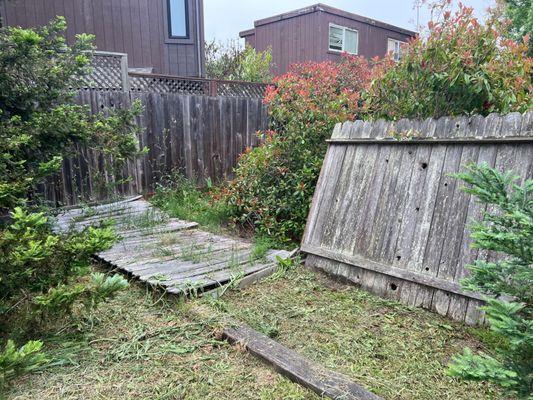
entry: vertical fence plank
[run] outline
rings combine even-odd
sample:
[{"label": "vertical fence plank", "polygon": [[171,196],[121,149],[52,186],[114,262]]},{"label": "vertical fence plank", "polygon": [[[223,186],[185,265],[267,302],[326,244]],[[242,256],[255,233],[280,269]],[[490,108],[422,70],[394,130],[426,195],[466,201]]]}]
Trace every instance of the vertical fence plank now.
[{"label": "vertical fence plank", "polygon": [[[532,176],[533,163],[531,155],[533,143],[530,115],[512,114],[505,116],[495,115],[451,118],[445,117],[438,120],[414,121],[402,120],[394,123],[374,122],[348,122],[335,127],[314,196],[301,247],[308,255],[306,265],[340,275],[381,296],[395,298],[407,304],[425,307],[448,317],[471,324],[483,322],[484,316],[480,309],[482,296],[462,291],[459,281],[468,273],[464,265],[477,259],[498,260],[498,254],[472,249],[467,223],[471,219],[479,219],[485,210],[472,196],[461,190],[462,183],[451,175],[462,170],[466,164],[486,162],[500,170],[513,170],[524,179]],[[401,142],[386,140],[360,140],[365,137],[385,137],[392,131],[397,133],[414,132],[417,137],[434,139],[430,141],[406,139]],[[353,132],[347,138],[344,132]]]},{"label": "vertical fence plank", "polygon": [[174,169],[181,171],[187,178],[196,180],[202,186],[208,178],[215,182],[231,176],[238,157],[246,147],[259,145],[255,131],[268,125],[266,108],[259,99],[238,97],[214,97],[160,93],[84,90],[79,92],[75,100],[77,104],[86,105],[93,114],[130,106],[135,99],[141,102],[143,110],[135,121],[139,129],[138,136],[139,148],[148,148],[148,153],[136,160],[129,162],[116,174],[107,168],[114,160],[86,147],[76,146],[73,155],[65,159],[59,174],[46,180],[38,189],[43,200],[52,205],[71,205],[80,202],[104,200],[115,197],[152,192],[157,182]]}]

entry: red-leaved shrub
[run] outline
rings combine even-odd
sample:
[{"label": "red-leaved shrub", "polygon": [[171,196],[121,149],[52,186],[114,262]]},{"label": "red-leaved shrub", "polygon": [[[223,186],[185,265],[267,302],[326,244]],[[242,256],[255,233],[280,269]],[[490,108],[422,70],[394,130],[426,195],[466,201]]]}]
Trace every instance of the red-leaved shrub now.
[{"label": "red-leaved shrub", "polygon": [[449,115],[480,114],[486,115],[492,112],[506,113],[514,111],[523,112],[533,106],[532,94],[533,90],[531,78],[533,59],[527,57],[528,47],[527,38],[520,44],[502,36],[504,28],[498,20],[491,18],[481,25],[474,16],[472,8],[461,6],[453,16],[449,11],[445,13],[442,21],[429,24],[429,33],[426,39],[417,38],[404,47],[401,60],[393,67],[378,74],[365,97],[369,118],[384,118],[389,119],[439,117]]},{"label": "red-leaved shrub", "polygon": [[361,109],[361,91],[369,87],[371,76],[370,64],[364,58],[345,55],[340,63],[326,62],[293,65],[288,73],[275,79],[275,85],[269,88],[264,101],[269,107],[271,125],[263,145],[243,154],[235,171],[235,178],[225,190],[224,196],[231,208],[232,214],[238,222],[252,226],[255,231],[283,243],[298,241],[303,231],[310,203],[326,149],[326,141],[336,123],[357,118]]}]

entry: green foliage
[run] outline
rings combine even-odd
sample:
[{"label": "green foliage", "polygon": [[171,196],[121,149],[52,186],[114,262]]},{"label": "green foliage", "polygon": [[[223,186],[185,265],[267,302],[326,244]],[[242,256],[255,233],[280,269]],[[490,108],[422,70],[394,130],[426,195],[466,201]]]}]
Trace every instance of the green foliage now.
[{"label": "green foliage", "polygon": [[92,35],[79,35],[71,47],[67,46],[64,36],[66,25],[64,18],[58,17],[47,26],[33,30],[14,27],[0,28],[0,212],[35,198],[35,187],[46,177],[58,171],[63,156],[71,154],[78,143],[113,156],[113,168],[120,168],[122,162],[136,153],[137,145],[134,133],[137,129],[132,118],[141,110],[137,102],[132,109],[122,109],[108,113],[92,114],[88,108],[72,104],[74,91],[82,81],[82,77],[90,71]]},{"label": "green foliage", "polygon": [[365,97],[368,109],[368,118],[383,118],[387,119],[439,117],[450,115],[477,114],[486,115],[492,112],[507,113],[514,111],[524,112],[533,106],[531,73],[533,64],[532,59],[527,57],[527,46],[502,37],[502,26],[496,19],[492,18],[482,25],[472,16],[472,9],[461,6],[460,10],[453,16],[448,12],[444,13],[442,21],[430,24],[427,39],[417,38],[404,47],[401,60],[393,67],[377,71],[372,86]]},{"label": "green foliage", "polygon": [[229,216],[228,208],[226,204],[220,200],[216,189],[211,185],[210,192],[200,189],[192,182],[179,173],[176,172],[163,179],[161,183],[157,185],[155,195],[151,200],[153,204],[159,207],[173,217],[185,220],[198,222],[203,227],[210,230],[216,231],[227,223]]},{"label": "green foliage", "polygon": [[109,227],[98,228],[90,227],[80,233],[73,233],[65,237],[54,234],[50,231],[48,218],[42,213],[30,213],[18,207],[11,213],[12,222],[7,228],[0,232],[0,295],[1,300],[12,298],[25,291],[36,292],[41,292],[60,283],[64,282],[71,276],[77,274],[86,267],[90,257],[95,252],[104,250],[110,246],[115,239],[114,231]]},{"label": "green foliage", "polygon": [[40,330],[47,323],[71,315],[74,305],[81,303],[88,312],[100,303],[111,296],[117,291],[126,287],[127,283],[119,276],[107,278],[101,274],[93,274],[87,283],[80,279],[88,270],[91,254],[110,248],[116,237],[111,227],[89,227],[78,233],[73,232],[66,235],[56,235],[50,229],[48,218],[42,213],[30,213],[16,207],[11,215],[12,221],[0,234],[0,308],[4,319],[0,328],[0,337],[13,336],[24,338]]},{"label": "green foliage", "polygon": [[41,351],[42,349],[43,343],[39,341],[29,341],[25,344],[21,348],[17,349],[14,342],[9,340],[6,345],[4,350],[0,354],[0,391],[6,388],[9,381],[21,375],[33,372],[46,365],[49,361]]},{"label": "green foliage", "polygon": [[533,4],[531,0],[500,0],[498,1],[503,7],[504,16],[510,20],[509,33],[513,39],[519,42],[528,40],[529,50],[529,56],[533,58]]},{"label": "green foliage", "polygon": [[231,41],[224,45],[213,41],[206,44],[206,72],[208,78],[226,80],[236,80],[254,82],[270,82],[272,78],[270,72],[270,68],[272,64],[272,59],[271,48],[262,52],[255,49],[248,45],[242,48],[237,41]]},{"label": "green foliage", "polygon": [[326,141],[336,123],[355,119],[359,112],[359,92],[370,83],[370,68],[363,58],[345,56],[341,63],[326,62],[296,65],[286,74],[275,79],[276,86],[268,89],[265,100],[269,107],[271,130],[263,133],[266,137],[262,145],[252,150],[248,149],[241,157],[235,172],[235,178],[223,192],[223,197],[231,209],[232,215],[237,222],[253,230],[260,236],[268,236],[283,245],[293,241],[298,241],[303,231],[310,203],[326,149]]},{"label": "green foliage", "polygon": [[510,393],[525,399],[533,394],[533,321],[533,180],[526,180],[522,186],[515,184],[518,178],[509,173],[503,174],[485,165],[480,166],[470,165],[465,173],[456,175],[469,185],[465,190],[475,196],[489,207],[481,222],[474,223],[471,228],[475,247],[504,253],[507,257],[501,261],[490,263],[479,259],[474,265],[470,265],[471,276],[462,282],[466,290],[475,291],[488,295],[484,308],[491,330],[502,338],[493,355],[484,354],[475,355],[468,349],[461,355],[455,357],[450,369],[452,375],[474,380],[489,380],[501,386]]}]

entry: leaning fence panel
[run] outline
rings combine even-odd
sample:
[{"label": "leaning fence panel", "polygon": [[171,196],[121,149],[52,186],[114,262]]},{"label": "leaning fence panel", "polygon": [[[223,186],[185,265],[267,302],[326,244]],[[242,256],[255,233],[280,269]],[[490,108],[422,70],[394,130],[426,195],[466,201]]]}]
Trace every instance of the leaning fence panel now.
[{"label": "leaning fence panel", "polygon": [[342,276],[379,295],[395,299],[412,306],[422,306],[454,319],[474,324],[483,321],[483,316],[477,307],[483,302],[480,294],[464,292],[459,281],[468,274],[465,265],[477,259],[495,259],[496,255],[472,248],[467,222],[481,218],[484,208],[461,189],[461,183],[451,175],[460,171],[469,163],[486,163],[500,170],[511,170],[524,179],[533,177],[533,111],[523,115],[515,113],[504,116],[497,115],[433,119],[422,121],[401,120],[397,122],[347,122],[336,127],[329,146],[313,201],[301,248],[309,255],[305,264]]}]

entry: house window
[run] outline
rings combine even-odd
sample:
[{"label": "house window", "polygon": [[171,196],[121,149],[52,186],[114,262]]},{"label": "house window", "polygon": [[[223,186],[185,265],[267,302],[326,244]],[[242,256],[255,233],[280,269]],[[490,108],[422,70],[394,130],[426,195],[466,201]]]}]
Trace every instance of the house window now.
[{"label": "house window", "polygon": [[387,53],[389,54],[393,57],[394,61],[398,62],[401,59],[402,55],[402,46],[406,44],[407,43],[397,40],[388,38],[388,42],[387,49]]},{"label": "house window", "polygon": [[187,6],[187,0],[168,0],[168,8],[169,30],[169,34],[171,38],[188,38],[188,29]]},{"label": "house window", "polygon": [[358,54],[358,31],[344,27],[332,24],[329,24],[329,50],[333,51],[346,52],[352,54]]}]

